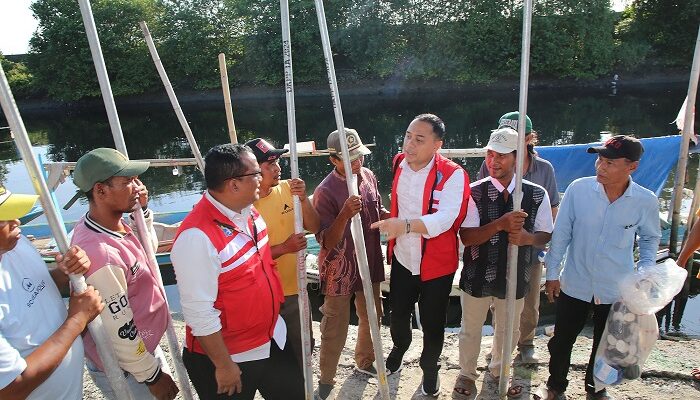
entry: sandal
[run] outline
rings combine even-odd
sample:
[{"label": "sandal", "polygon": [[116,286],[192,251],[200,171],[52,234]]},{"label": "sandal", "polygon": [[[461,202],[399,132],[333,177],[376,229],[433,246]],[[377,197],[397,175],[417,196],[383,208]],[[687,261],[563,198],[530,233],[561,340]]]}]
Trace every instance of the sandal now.
[{"label": "sandal", "polygon": [[474,398],[477,392],[476,382],[462,375],[458,375],[453,391],[452,398],[456,400],[468,400]]},{"label": "sandal", "polygon": [[550,388],[545,385],[542,385],[536,390],[532,393],[534,400],[566,400],[566,396],[563,392],[560,393]]},{"label": "sandal", "polygon": [[523,386],[519,384],[514,384],[516,385],[510,386],[507,390],[507,397],[510,399],[519,399],[523,393],[524,388]]},{"label": "sandal", "polygon": [[693,369],[690,374],[694,382],[700,382],[700,368],[693,368]]}]

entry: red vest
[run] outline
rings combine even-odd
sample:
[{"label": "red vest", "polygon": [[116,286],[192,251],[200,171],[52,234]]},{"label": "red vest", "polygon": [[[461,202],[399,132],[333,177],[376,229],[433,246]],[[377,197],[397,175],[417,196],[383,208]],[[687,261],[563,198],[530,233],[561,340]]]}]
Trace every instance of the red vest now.
[{"label": "red vest", "polygon": [[[462,195],[462,204],[459,214],[450,229],[435,237],[429,239],[421,238],[422,255],[420,269],[421,280],[426,281],[448,275],[457,271],[459,261],[458,256],[459,249],[458,240],[459,228],[465,217],[470,193],[468,174],[464,171],[464,191]],[[458,164],[436,153],[433,166],[427,177],[423,192],[423,215],[435,213],[439,207],[439,200],[434,198],[434,193],[442,191],[445,184],[455,171],[461,168]],[[402,169],[400,165],[405,155],[401,153],[396,155],[393,162],[394,168],[394,175],[392,187],[391,206],[390,217],[397,217],[399,213],[397,187]],[[395,241],[390,239],[387,249],[387,261],[391,263]]]},{"label": "red vest", "polygon": [[[279,314],[280,304],[285,301],[279,277],[272,257],[265,223],[256,210],[252,207],[249,228],[255,239],[242,232],[204,196],[179,226],[176,238],[182,232],[190,228],[197,228],[203,231],[217,250],[221,264],[221,271],[218,278],[218,291],[214,306],[220,313],[223,339],[230,354],[245,352],[262,345],[271,339]],[[190,327],[186,325],[186,341],[188,349],[193,352],[206,354],[192,333]]]}]

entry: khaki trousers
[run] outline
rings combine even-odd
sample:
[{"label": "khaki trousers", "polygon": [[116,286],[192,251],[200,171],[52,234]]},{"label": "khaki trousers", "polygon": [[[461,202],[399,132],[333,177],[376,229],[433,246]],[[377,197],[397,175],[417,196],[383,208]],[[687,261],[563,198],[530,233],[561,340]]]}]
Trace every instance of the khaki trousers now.
[{"label": "khaki trousers", "polygon": [[[491,296],[478,298],[463,292],[461,294],[462,320],[459,335],[459,364],[461,369],[460,374],[472,380],[476,380],[479,376],[476,369],[481,347],[482,328],[491,304],[495,307],[495,330],[492,349],[492,359],[488,367],[494,378],[499,376],[503,343],[502,339],[505,333],[506,321],[506,300]],[[515,314],[513,338],[511,345],[511,351],[515,349],[519,336],[520,315],[523,309],[524,299],[517,299],[515,303]]]},{"label": "khaki trousers", "polygon": [[524,298],[524,304],[522,313],[520,317],[520,334],[518,342],[518,348],[534,348],[534,342],[535,332],[538,325],[540,300],[540,283],[542,275],[542,263],[536,262],[531,266],[530,273],[529,291]]},{"label": "khaki trousers", "polygon": [[[353,295],[345,295],[343,296],[326,296],[320,310],[323,315],[320,327],[321,334],[320,357],[319,361],[321,373],[319,383],[333,385],[341,352],[345,345],[349,325],[350,303]],[[371,338],[365,297],[362,291],[354,292],[356,313],[358,317],[358,335],[355,348],[355,362],[358,367],[363,369],[369,367],[375,360]],[[380,295],[380,283],[374,283],[373,288],[376,312],[379,319],[382,315],[382,305]]]}]

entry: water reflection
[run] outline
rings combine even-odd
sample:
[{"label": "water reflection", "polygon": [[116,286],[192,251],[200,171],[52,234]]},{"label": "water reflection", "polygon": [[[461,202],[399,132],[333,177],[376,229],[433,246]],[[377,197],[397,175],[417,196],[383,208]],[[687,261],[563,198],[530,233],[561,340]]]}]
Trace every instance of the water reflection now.
[{"label": "water reflection", "polygon": [[[364,141],[376,143],[373,154],[365,159],[366,165],[377,174],[382,192],[386,194],[390,187],[392,157],[400,148],[403,132],[413,116],[423,112],[434,112],[445,120],[448,132],[445,147],[450,148],[483,146],[500,115],[517,107],[517,91],[478,91],[461,94],[430,93],[423,95],[385,97],[371,96],[347,96],[342,98],[346,125],[357,129]],[[597,140],[600,131],[631,134],[644,137],[675,133],[668,121],[673,120],[685,94],[682,87],[670,89],[649,89],[624,92],[612,98],[606,89],[582,91],[568,90],[534,90],[530,92],[528,109],[542,144],[583,143]],[[97,107],[93,109],[55,113],[25,113],[24,118],[34,144],[46,144],[48,159],[74,161],[89,150],[102,146],[114,146],[104,109]],[[120,107],[120,118],[130,158],[164,158],[191,157],[190,149],[172,110],[166,105]],[[268,138],[279,147],[287,142],[286,113],[283,98],[269,100],[241,102],[233,105],[239,140],[243,141],[259,136]],[[318,148],[325,148],[325,137],[336,127],[329,97],[302,97],[297,100],[297,127],[299,140],[315,140]],[[200,148],[204,152],[212,146],[228,140],[225,118],[221,102],[185,103],[183,107]],[[180,176],[174,176],[169,168],[149,170],[143,178],[156,198],[181,192],[198,191],[203,187],[202,176],[192,168],[185,168]],[[301,173],[311,189],[328,173],[331,164],[324,158],[304,158],[299,165]],[[6,161],[18,159],[11,144],[0,144],[0,157]],[[473,178],[480,160],[460,160]],[[6,164],[0,170],[0,178],[4,179]]]}]

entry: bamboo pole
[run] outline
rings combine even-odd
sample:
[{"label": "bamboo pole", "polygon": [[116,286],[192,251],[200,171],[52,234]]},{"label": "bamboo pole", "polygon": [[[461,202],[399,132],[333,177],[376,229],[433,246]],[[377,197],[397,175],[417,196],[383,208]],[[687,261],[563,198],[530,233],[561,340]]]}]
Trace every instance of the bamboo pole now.
[{"label": "bamboo pole", "polygon": [[[384,400],[389,400],[389,390],[384,359],[378,319],[370,274],[368,264],[365,242],[360,214],[358,213],[351,220],[351,231],[365,298],[372,342],[375,356],[376,365],[380,396]],[[358,189],[356,179],[352,173],[346,137],[345,127],[332,54],[324,7],[323,0],[314,0],[323,48],[337,129],[339,133],[341,149],[349,195],[358,195]]]},{"label": "bamboo pole", "polygon": [[[107,72],[89,0],[79,0],[81,12],[96,71],[116,148],[128,158],[128,154]],[[159,288],[168,308],[168,325],[166,329],[166,336],[175,368],[175,374],[185,399],[191,400],[193,396],[188,376],[182,360],[182,355],[178,340],[176,336],[162,279],[150,237],[150,232],[146,227],[146,222],[140,204],[138,203],[133,214],[139,239],[146,254],[151,272],[158,280]]]},{"label": "bamboo pole", "polygon": [[[532,0],[525,0],[523,10],[522,46],[521,57],[521,69],[519,95],[519,109],[518,136],[515,179],[515,188],[513,194],[513,210],[520,210],[522,202],[522,179],[524,171],[524,162],[526,154],[525,139],[526,134],[525,130],[526,126],[529,73],[529,66],[532,13]],[[503,399],[507,398],[512,357],[512,347],[515,310],[515,301],[517,285],[518,256],[519,250],[517,245],[509,244],[507,258],[508,262],[507,275],[506,310],[506,323],[502,345],[502,354],[499,377],[499,398]]]},{"label": "bamboo pole", "polygon": [[204,161],[198,146],[178,101],[171,83],[161,61],[146,22],[142,21],[139,24],[142,30],[151,55],[160,77],[164,85],[170,101],[183,130],[192,150],[198,166],[202,174],[204,174]]},{"label": "bamboo pole", "polygon": [[[40,168],[33,154],[30,141],[27,132],[13,96],[3,69],[0,64],[0,104],[11,128],[14,140],[24,162],[36,192],[39,196],[47,220],[60,252],[65,253],[69,248],[69,242],[65,228],[57,208],[51,197],[49,190]],[[114,349],[106,332],[100,316],[99,315],[87,326],[96,344],[99,356],[103,363],[108,380],[118,399],[123,400],[128,400],[132,399],[130,391],[114,353]],[[83,275],[69,275],[70,281],[75,292],[82,293],[88,288]]]},{"label": "bamboo pole", "polygon": [[[291,41],[290,36],[289,7],[288,0],[280,0],[282,32],[282,42],[287,119],[290,153],[291,178],[299,178],[299,171],[297,145],[295,106]],[[305,396],[306,400],[312,399],[314,389],[313,378],[310,316],[310,307],[307,289],[307,283],[305,259],[305,251],[300,249],[297,253],[297,270],[298,296],[300,304],[300,322],[303,351],[302,355],[303,363],[303,372],[305,384]],[[294,194],[293,198],[294,216],[294,230],[296,234],[304,232],[301,201],[298,196]]]},{"label": "bamboo pole", "polygon": [[227,69],[224,53],[220,53],[218,57],[224,100],[228,131],[231,143],[238,143],[237,136],[232,108],[231,96],[230,91]]},{"label": "bamboo pole", "polygon": [[671,228],[669,246],[670,253],[677,254],[678,230],[680,222],[680,209],[682,201],[682,192],[685,185],[685,176],[688,159],[688,152],[690,139],[693,134],[692,129],[698,84],[698,80],[700,73],[700,27],[699,25],[692,65],[689,79],[689,83],[687,95],[687,103],[685,112],[679,156],[674,183],[671,224]]}]

